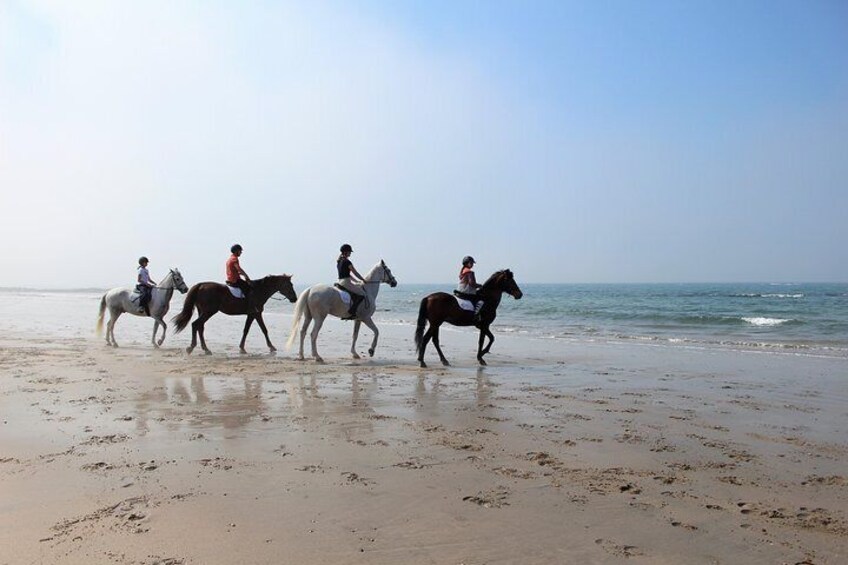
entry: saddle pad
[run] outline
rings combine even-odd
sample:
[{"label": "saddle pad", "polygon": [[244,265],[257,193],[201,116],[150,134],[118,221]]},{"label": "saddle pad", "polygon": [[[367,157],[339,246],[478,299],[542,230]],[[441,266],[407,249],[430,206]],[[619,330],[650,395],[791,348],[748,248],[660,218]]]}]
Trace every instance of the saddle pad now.
[{"label": "saddle pad", "polygon": [[233,286],[227,285],[226,285],[233,297],[241,299],[245,297],[244,296],[242,289]]},{"label": "saddle pad", "polygon": [[341,298],[345,305],[349,307],[351,304],[351,300],[352,300],[350,295],[347,291],[339,289],[338,287],[333,287],[339,294]]},{"label": "saddle pad", "polygon": [[472,302],[468,300],[455,296],[456,299],[461,309],[471,312],[474,312],[474,306]]}]

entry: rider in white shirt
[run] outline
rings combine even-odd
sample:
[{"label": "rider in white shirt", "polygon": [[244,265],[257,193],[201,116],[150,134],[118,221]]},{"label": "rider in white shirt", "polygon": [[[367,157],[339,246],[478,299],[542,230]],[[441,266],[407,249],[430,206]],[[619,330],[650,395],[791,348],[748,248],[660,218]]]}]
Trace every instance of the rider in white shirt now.
[{"label": "rider in white shirt", "polygon": [[139,263],[136,288],[140,293],[139,305],[143,308],[148,316],[150,316],[149,306],[149,302],[152,295],[152,288],[156,287],[156,282],[151,279],[147,267],[149,261],[147,257],[143,256],[139,258],[138,264]]}]

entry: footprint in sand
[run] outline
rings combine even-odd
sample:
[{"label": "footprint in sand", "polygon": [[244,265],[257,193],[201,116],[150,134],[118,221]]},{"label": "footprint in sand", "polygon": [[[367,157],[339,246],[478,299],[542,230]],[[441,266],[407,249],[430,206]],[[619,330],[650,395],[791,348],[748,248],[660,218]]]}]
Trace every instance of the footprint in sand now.
[{"label": "footprint in sand", "polygon": [[609,540],[601,539],[596,539],[595,543],[599,545],[608,553],[615,556],[628,558],[631,557],[643,556],[644,554],[637,546],[619,544]]},{"label": "footprint in sand", "polygon": [[509,505],[507,501],[510,491],[504,487],[499,487],[497,488],[486,492],[481,491],[472,496],[465,496],[462,500],[474,503],[485,508],[498,508]]}]

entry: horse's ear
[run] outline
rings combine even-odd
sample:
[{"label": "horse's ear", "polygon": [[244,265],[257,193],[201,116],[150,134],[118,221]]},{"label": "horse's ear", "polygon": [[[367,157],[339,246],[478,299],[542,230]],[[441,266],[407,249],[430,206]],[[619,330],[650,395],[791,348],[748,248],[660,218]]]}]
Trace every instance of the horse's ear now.
[{"label": "horse's ear", "polygon": [[385,267],[385,263],[383,259],[381,259],[381,266]]}]

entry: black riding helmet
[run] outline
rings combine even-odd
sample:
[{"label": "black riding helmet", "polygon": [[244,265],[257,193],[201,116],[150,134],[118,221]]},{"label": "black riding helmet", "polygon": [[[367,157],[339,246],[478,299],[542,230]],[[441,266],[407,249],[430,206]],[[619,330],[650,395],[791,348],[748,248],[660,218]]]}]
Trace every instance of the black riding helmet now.
[{"label": "black riding helmet", "polygon": [[234,244],[231,248],[231,253],[235,253],[238,251],[242,251],[243,249],[241,245],[239,244]]},{"label": "black riding helmet", "polygon": [[142,265],[145,263],[149,263],[149,261],[147,257],[145,256],[141,256],[138,260],[138,264],[141,265]]},{"label": "black riding helmet", "polygon": [[465,265],[469,263],[476,263],[475,259],[471,256],[465,256],[462,261],[462,264]]},{"label": "black riding helmet", "polygon": [[353,250],[350,244],[344,243],[340,248],[340,252],[342,253],[349,252],[353,253]]}]

